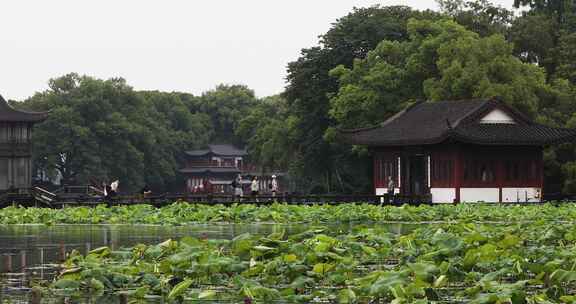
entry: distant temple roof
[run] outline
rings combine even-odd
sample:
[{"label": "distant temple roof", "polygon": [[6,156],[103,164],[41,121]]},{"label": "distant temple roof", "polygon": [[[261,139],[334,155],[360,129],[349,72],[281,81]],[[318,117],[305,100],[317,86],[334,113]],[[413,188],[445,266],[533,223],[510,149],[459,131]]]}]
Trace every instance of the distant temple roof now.
[{"label": "distant temple roof", "polygon": [[211,154],[217,156],[239,156],[237,157],[245,156],[247,153],[245,149],[239,149],[231,145],[225,144],[210,144],[207,149],[187,151],[185,153],[190,156],[203,156]]},{"label": "distant temple roof", "polygon": [[395,146],[437,144],[449,140],[473,144],[492,145],[544,145],[576,140],[576,129],[555,128],[542,125],[533,122],[525,116],[497,99],[478,99],[476,100],[427,102],[420,102],[408,107],[377,126],[368,128],[348,130],[341,130],[339,136],[342,141],[350,144],[376,146]]},{"label": "distant temple roof", "polygon": [[233,167],[207,167],[205,168],[185,168],[178,170],[182,173],[209,173],[207,172],[216,173],[240,173],[241,171],[240,169]]},{"label": "distant temple roof", "polygon": [[0,97],[0,122],[40,122],[46,119],[48,115],[48,112],[32,112],[17,110],[11,107],[1,95]]}]

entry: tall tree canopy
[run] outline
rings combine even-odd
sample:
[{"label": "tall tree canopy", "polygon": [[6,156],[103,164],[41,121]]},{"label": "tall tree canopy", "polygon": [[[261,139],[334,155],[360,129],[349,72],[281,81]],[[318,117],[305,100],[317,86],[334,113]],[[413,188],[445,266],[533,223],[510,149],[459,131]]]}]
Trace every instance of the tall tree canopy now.
[{"label": "tall tree canopy", "polygon": [[235,135],[235,131],[238,127],[240,120],[247,116],[259,102],[252,90],[243,85],[218,85],[215,89],[205,92],[199,98],[189,99],[188,103],[189,109],[193,112],[197,112],[204,113],[209,116],[213,127],[213,135],[211,139],[212,142],[229,143],[233,143],[243,147],[244,143]]},{"label": "tall tree canopy", "polygon": [[123,191],[133,191],[147,183],[157,188],[164,189],[176,180],[178,166],[177,157],[184,149],[205,144],[211,135],[209,121],[205,115],[193,113],[174,95],[154,92],[137,93],[121,79],[101,80],[75,74],[70,74],[49,81],[49,90],[37,94],[25,101],[22,106],[37,110],[51,110],[52,112],[44,123],[37,125],[34,143],[36,165],[54,175],[59,174],[65,183],[89,183],[95,181],[108,181],[120,179]]},{"label": "tall tree canopy", "polygon": [[288,117],[287,112],[286,100],[279,96],[272,96],[263,99],[258,105],[254,106],[247,116],[240,120],[236,133],[243,141],[247,142],[251,160],[262,168],[268,170],[268,172],[282,170],[289,167],[290,163],[290,159],[285,149],[290,146],[290,142],[295,140],[294,136],[290,132],[293,128],[293,117]]},{"label": "tall tree canopy", "polygon": [[[545,68],[549,78],[561,76],[565,76],[565,63],[576,59],[573,54],[566,51],[574,47],[569,43],[574,40],[573,36],[576,31],[576,3],[572,0],[515,0],[513,4],[517,7],[521,7],[528,8],[513,23],[511,28],[509,37],[516,47],[516,53],[527,62],[536,63]],[[557,69],[561,66],[563,66],[559,75],[557,75]]]},{"label": "tall tree canopy", "polygon": [[468,29],[477,33],[482,36],[488,36],[494,34],[506,34],[510,25],[513,20],[513,12],[500,6],[494,4],[487,0],[475,0],[471,1],[459,0],[436,0],[440,7],[441,12],[453,18],[458,23],[464,26]]},{"label": "tall tree canopy", "polygon": [[382,121],[384,116],[397,112],[408,103],[417,99],[438,100],[454,100],[484,97],[499,96],[517,108],[533,116],[537,113],[540,94],[548,89],[544,71],[536,66],[524,63],[512,54],[513,47],[500,34],[482,38],[477,34],[450,20],[433,21],[412,19],[408,24],[409,39],[403,42],[391,41],[383,41],[362,60],[357,60],[351,69],[340,66],[332,71],[332,75],[340,79],[340,90],[331,100],[331,116],[343,127],[347,128],[371,125]]},{"label": "tall tree canopy", "polygon": [[[436,18],[439,14],[429,11],[423,12],[415,11],[408,7],[400,6],[376,7],[356,8],[351,13],[336,21],[328,32],[320,37],[320,46],[302,50],[301,58],[288,64],[288,84],[283,95],[287,100],[290,125],[294,140],[287,147],[286,153],[290,153],[293,174],[300,182],[300,189],[306,191],[314,187],[320,191],[367,191],[369,183],[367,179],[369,174],[365,169],[366,160],[355,162],[355,156],[348,155],[347,149],[331,145],[322,138],[328,127],[334,124],[328,113],[330,107],[329,96],[338,92],[338,81],[329,76],[329,71],[338,65],[351,66],[355,58],[362,58],[382,40],[402,41],[407,39],[406,23],[411,17]],[[342,163],[356,163],[352,166],[355,171],[361,168],[363,174],[347,173]]]}]

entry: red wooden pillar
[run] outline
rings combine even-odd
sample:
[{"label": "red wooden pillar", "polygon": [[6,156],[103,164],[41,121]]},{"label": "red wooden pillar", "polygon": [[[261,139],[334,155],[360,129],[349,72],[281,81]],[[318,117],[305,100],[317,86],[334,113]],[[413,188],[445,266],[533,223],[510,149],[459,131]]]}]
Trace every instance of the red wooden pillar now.
[{"label": "red wooden pillar", "polygon": [[495,182],[498,188],[499,192],[499,202],[502,203],[503,201],[503,197],[502,190],[504,183],[504,177],[505,173],[504,166],[504,162],[501,158],[499,159],[495,159]]},{"label": "red wooden pillar", "polygon": [[378,179],[380,167],[378,163],[379,158],[377,152],[375,151],[374,150],[372,154],[373,168],[373,184],[374,194],[376,194],[376,188],[378,188]]},{"label": "red wooden pillar", "polygon": [[464,169],[463,162],[462,147],[458,145],[454,147],[454,158],[455,162],[453,175],[454,177],[455,199],[455,203],[460,203],[460,190],[462,182],[463,170]]},{"label": "red wooden pillar", "polygon": [[537,166],[539,178],[540,196],[540,201],[543,201],[544,185],[544,162],[543,157],[544,149],[545,148],[541,147],[538,149],[537,156]]}]

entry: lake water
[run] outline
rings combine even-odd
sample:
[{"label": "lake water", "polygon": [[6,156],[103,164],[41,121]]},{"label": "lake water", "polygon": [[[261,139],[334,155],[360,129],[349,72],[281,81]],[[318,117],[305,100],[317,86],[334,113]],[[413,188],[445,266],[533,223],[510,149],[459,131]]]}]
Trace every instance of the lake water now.
[{"label": "lake water", "polygon": [[[306,224],[296,224],[292,225],[258,223],[254,224],[200,224],[181,226],[129,225],[56,225],[52,226],[38,225],[0,225],[0,272],[1,276],[0,301],[8,299],[12,303],[28,303],[30,280],[51,280],[55,274],[57,264],[64,260],[67,253],[74,249],[78,250],[84,254],[92,249],[108,245],[112,250],[123,247],[129,247],[140,243],[147,244],[154,244],[162,242],[168,239],[178,239],[185,236],[214,239],[231,239],[242,233],[250,233],[256,235],[266,235],[284,230],[289,234],[302,232],[315,226]],[[345,224],[334,224],[327,226],[333,231],[347,232],[360,226],[383,227],[393,233],[403,233],[412,229],[416,225],[398,224],[361,224],[347,223]],[[110,298],[97,300],[91,299],[81,303],[115,303],[118,299]],[[54,303],[49,300],[42,303]]]}]

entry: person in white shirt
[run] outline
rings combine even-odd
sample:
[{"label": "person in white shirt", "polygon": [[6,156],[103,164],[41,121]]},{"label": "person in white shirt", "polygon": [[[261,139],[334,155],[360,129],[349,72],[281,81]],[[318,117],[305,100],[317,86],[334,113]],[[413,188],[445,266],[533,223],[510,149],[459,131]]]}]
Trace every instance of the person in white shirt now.
[{"label": "person in white shirt", "polygon": [[234,193],[237,199],[241,199],[243,196],[242,181],[242,177],[239,173],[237,177],[233,182]]},{"label": "person in white shirt", "polygon": [[259,183],[257,177],[255,176],[252,181],[251,184],[251,192],[252,196],[256,197],[258,195],[259,191]]},{"label": "person in white shirt", "polygon": [[388,181],[387,190],[388,198],[387,196],[388,203],[392,203],[394,201],[395,189],[395,182],[392,176],[388,176]]},{"label": "person in white shirt", "polygon": [[277,193],[278,189],[278,183],[276,177],[276,175],[272,175],[271,187],[272,196],[275,197]]}]

